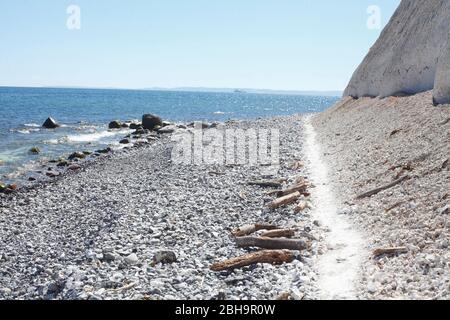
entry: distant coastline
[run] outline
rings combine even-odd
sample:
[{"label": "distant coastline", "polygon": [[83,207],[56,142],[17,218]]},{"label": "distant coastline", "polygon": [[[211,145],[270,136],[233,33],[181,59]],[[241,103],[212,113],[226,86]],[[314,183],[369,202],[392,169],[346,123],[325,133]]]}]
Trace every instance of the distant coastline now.
[{"label": "distant coastline", "polygon": [[341,97],[344,91],[332,90],[328,91],[300,90],[285,90],[263,89],[241,88],[217,88],[195,87],[179,87],[169,88],[161,87],[139,88],[102,87],[94,87],[72,86],[24,86],[4,85],[0,85],[0,88],[23,88],[34,89],[32,88],[41,89],[69,89],[92,90],[113,90],[136,91],[151,91],[174,92],[191,92],[222,93],[234,93],[238,90],[250,94],[262,94],[285,95],[317,96],[337,97]]}]

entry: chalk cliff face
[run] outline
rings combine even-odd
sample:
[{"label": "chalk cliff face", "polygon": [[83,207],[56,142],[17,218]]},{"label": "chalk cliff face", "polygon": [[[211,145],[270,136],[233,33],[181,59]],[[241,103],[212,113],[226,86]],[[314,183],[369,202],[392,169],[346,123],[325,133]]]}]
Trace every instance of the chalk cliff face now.
[{"label": "chalk cliff face", "polygon": [[450,103],[450,0],[402,0],[401,4],[373,47],[355,72],[343,96],[361,97],[366,96],[379,96],[384,97],[401,93],[412,94],[428,90],[434,89],[433,99],[437,103]]}]

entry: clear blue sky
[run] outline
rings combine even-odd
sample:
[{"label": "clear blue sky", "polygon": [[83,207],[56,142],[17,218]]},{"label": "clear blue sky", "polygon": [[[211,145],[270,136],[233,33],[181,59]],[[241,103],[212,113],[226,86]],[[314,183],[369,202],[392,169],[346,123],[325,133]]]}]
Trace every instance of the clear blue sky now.
[{"label": "clear blue sky", "polygon": [[[382,31],[367,29],[368,5],[377,5],[381,8],[382,26],[386,24],[401,0],[130,0],[13,0],[0,0],[0,86],[70,86],[140,88],[157,87],[208,87],[253,88],[285,90],[343,90],[354,70]],[[81,29],[70,31],[66,26],[68,15],[65,10],[73,3],[81,8]]]}]

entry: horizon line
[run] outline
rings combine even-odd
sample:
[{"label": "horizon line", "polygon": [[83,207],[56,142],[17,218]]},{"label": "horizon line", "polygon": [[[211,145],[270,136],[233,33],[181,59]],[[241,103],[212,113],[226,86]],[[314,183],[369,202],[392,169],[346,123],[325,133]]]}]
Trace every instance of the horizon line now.
[{"label": "horizon line", "polygon": [[303,95],[324,94],[330,96],[342,96],[344,90],[306,90],[272,89],[255,88],[225,87],[188,87],[190,86],[182,87],[150,87],[134,88],[116,87],[86,86],[61,86],[45,85],[41,86],[29,85],[0,85],[0,88],[8,88],[53,89],[81,89],[104,90],[119,90],[142,91],[156,91],[189,92],[226,92],[224,93],[240,91],[243,93],[250,93],[295,94]]}]

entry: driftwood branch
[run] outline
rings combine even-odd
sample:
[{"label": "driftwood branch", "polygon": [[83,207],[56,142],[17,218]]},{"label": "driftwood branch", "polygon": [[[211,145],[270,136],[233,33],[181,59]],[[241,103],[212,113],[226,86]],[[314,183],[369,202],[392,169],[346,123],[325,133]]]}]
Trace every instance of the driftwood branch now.
[{"label": "driftwood branch", "polygon": [[298,199],[301,195],[300,192],[296,192],[294,193],[293,193],[277,199],[275,200],[269,204],[269,208],[273,210],[274,209],[291,204],[298,200]]},{"label": "driftwood branch", "polygon": [[294,256],[292,252],[285,250],[266,250],[264,251],[260,251],[224,261],[225,262],[216,263],[211,266],[211,270],[216,271],[220,271],[233,269],[240,268],[258,263],[281,264],[286,263],[290,263],[294,260]]},{"label": "driftwood branch", "polygon": [[299,213],[303,211],[308,207],[308,203],[305,201],[300,201],[302,202],[298,203],[294,210],[295,213]]},{"label": "driftwood branch", "polygon": [[394,255],[398,254],[407,253],[408,251],[406,247],[396,247],[392,248],[381,248],[374,250],[373,255],[375,258],[379,257],[383,255]]},{"label": "driftwood branch", "polygon": [[276,196],[281,197],[292,194],[293,193],[298,192],[302,194],[306,191],[308,187],[307,183],[302,183],[304,184],[298,184],[294,186],[284,190],[278,192]]},{"label": "driftwood branch", "polygon": [[241,248],[257,247],[258,248],[275,250],[279,249],[300,250],[304,250],[309,248],[309,244],[306,241],[298,239],[276,239],[264,237],[239,237],[235,239],[235,241],[237,246]]},{"label": "driftwood branch", "polygon": [[261,234],[261,237],[272,238],[291,238],[295,236],[296,229],[277,229],[275,230],[273,230],[265,232]]},{"label": "driftwood branch", "polygon": [[273,225],[267,224],[253,224],[251,225],[247,225],[236,229],[232,231],[232,235],[236,237],[240,237],[249,235],[255,232],[262,230],[272,230],[279,229],[279,227]]},{"label": "driftwood branch", "polygon": [[361,199],[370,197],[388,189],[392,188],[399,184],[400,184],[405,181],[410,179],[410,176],[405,176],[401,178],[396,180],[391,183],[386,185],[372,190],[364,193],[358,196],[357,195],[357,199]]}]

